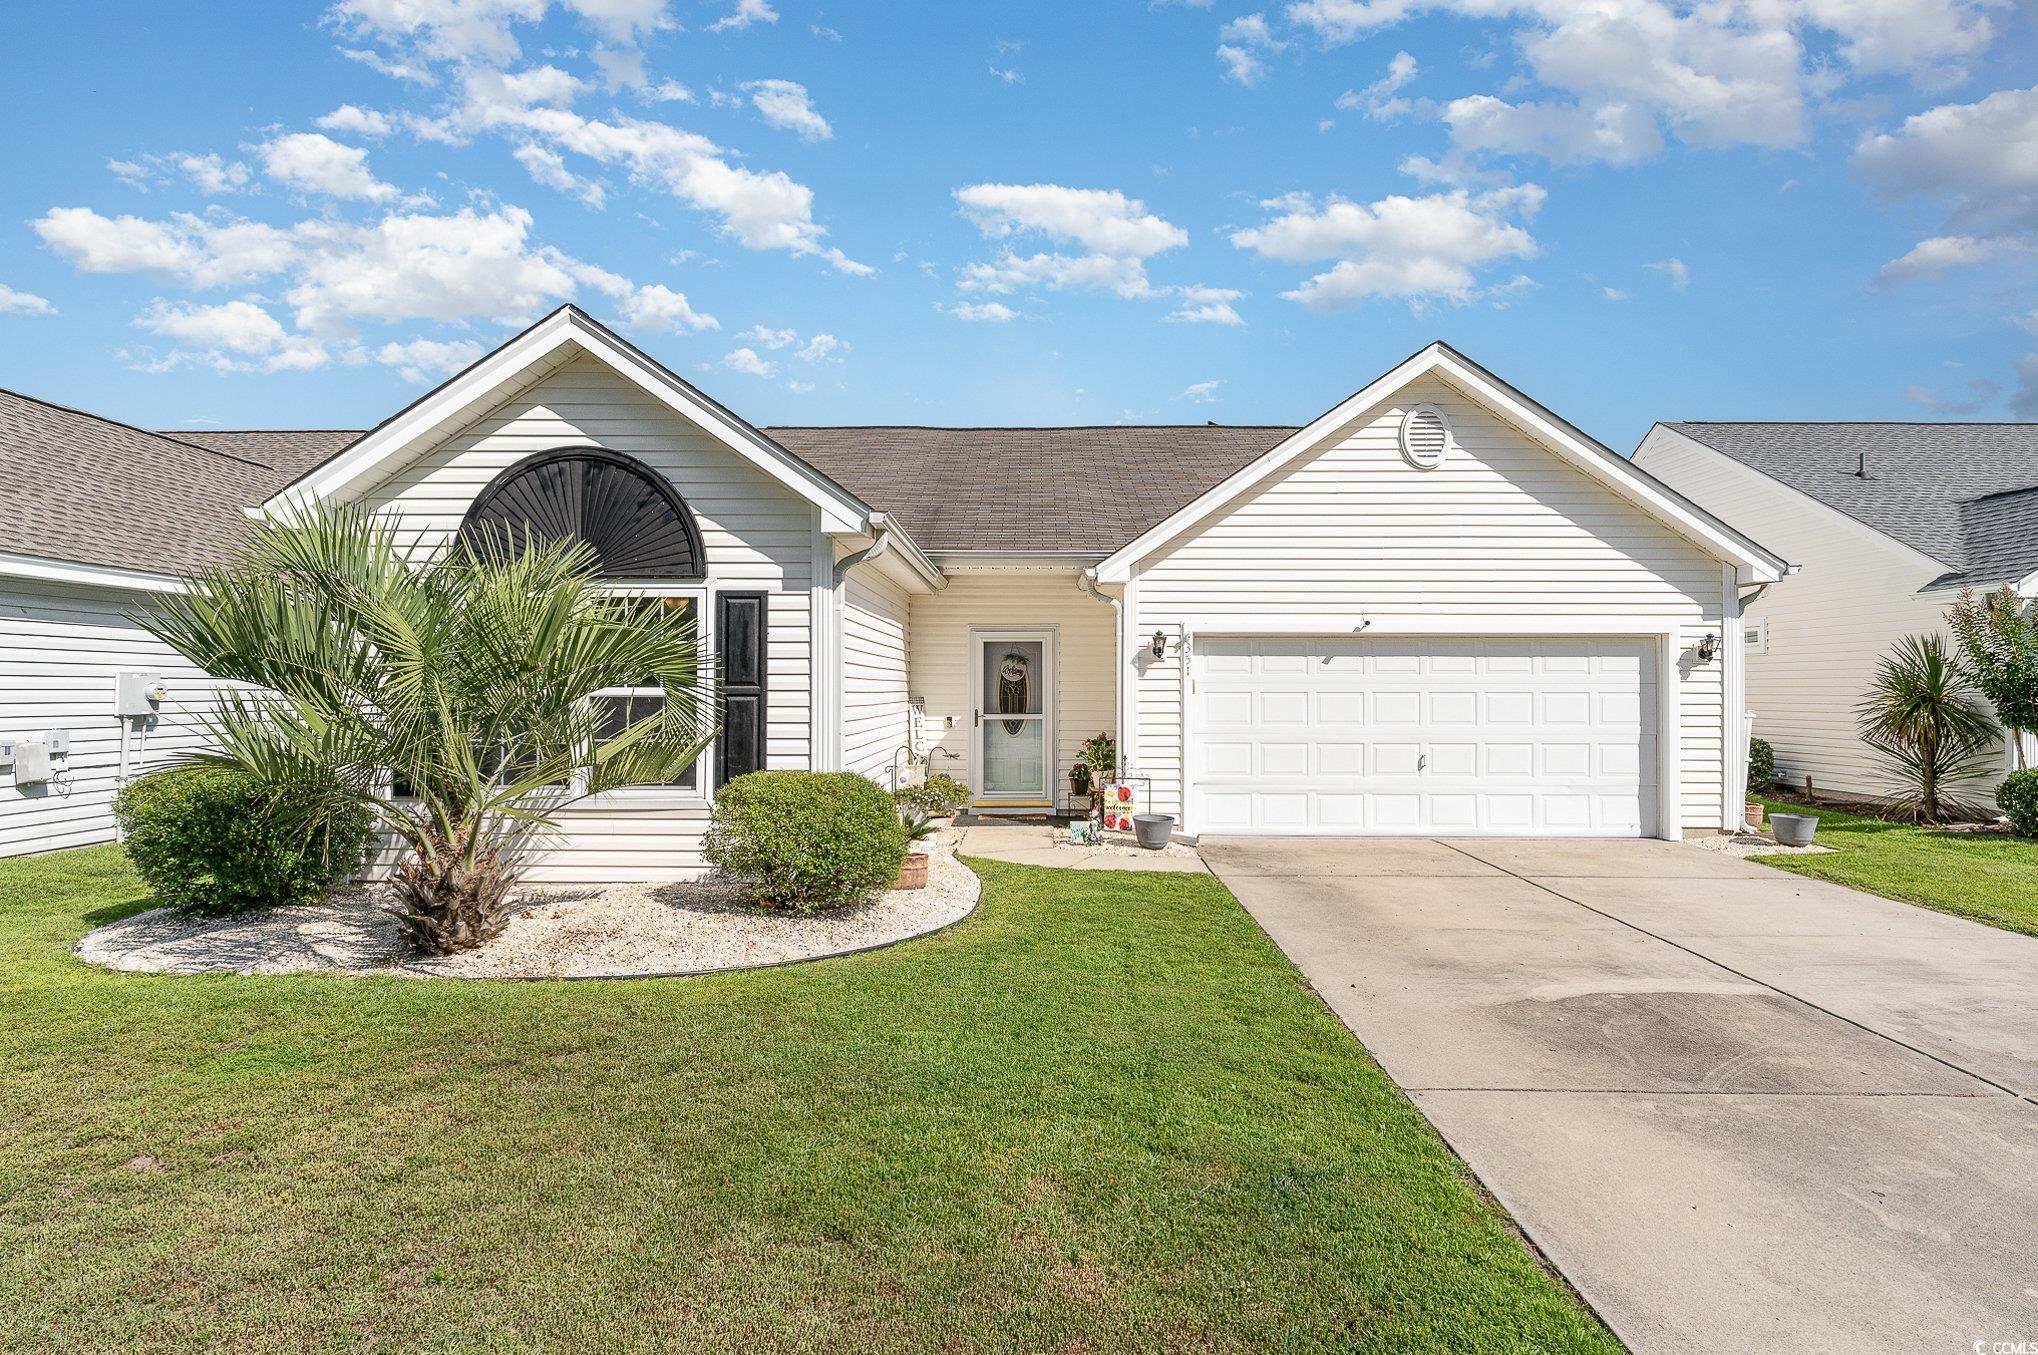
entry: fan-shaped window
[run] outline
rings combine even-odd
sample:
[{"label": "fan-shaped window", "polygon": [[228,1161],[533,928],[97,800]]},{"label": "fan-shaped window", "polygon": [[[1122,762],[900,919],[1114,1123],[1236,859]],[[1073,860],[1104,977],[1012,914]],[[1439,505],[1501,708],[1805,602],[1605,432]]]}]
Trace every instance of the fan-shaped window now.
[{"label": "fan-shaped window", "polygon": [[488,485],[475,500],[462,527],[463,535],[489,532],[510,542],[580,540],[594,548],[602,575],[623,578],[691,579],[705,576],[706,561],[698,530],[686,505],[661,475],[628,457],[599,449],[571,448],[538,453],[511,466]]}]

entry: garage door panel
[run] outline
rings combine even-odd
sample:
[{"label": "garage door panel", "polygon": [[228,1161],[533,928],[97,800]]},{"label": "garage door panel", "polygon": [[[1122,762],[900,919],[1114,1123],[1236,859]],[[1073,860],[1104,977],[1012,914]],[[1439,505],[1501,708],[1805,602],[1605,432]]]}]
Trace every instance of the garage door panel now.
[{"label": "garage door panel", "polygon": [[1653,641],[1583,637],[1339,637],[1217,637],[1196,642],[1192,766],[1197,826],[1207,832],[1298,833],[1636,834],[1654,830],[1655,776]]}]

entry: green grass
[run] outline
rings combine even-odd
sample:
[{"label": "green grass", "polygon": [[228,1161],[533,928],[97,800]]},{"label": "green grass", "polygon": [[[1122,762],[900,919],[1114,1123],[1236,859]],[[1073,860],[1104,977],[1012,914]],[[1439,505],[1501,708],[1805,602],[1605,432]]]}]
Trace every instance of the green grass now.
[{"label": "green grass", "polygon": [[1618,1345],[1532,1258],[1451,1155],[1214,879],[989,866],[982,909],[952,932],[867,956],[695,981],[511,984],[362,979],[115,976],[77,963],[66,949],[86,929],[142,906],[144,891],[110,847],[0,864],[0,1344],[16,1349],[965,1351],[1614,1351]]},{"label": "green grass", "polygon": [[1946,832],[1842,813],[1827,807],[1810,808],[1781,801],[1763,802],[1773,812],[1818,814],[1817,843],[1837,849],[1834,854],[1759,857],[1763,864],[1802,875],[1819,878],[2028,935],[2038,936],[2038,840]]}]

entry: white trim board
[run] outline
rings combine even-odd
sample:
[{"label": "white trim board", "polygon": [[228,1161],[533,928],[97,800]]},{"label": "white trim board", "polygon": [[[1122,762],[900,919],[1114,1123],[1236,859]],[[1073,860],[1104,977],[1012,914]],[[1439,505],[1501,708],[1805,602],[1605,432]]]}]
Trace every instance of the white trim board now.
[{"label": "white trim board", "polygon": [[1767,582],[1783,577],[1785,562],[1675,493],[1642,470],[1576,430],[1439,340],[1430,344],[1141,535],[1097,566],[1098,582],[1124,582],[1133,566],[1182,534],[1225,510],[1237,499],[1318,448],[1329,436],[1422,377],[1437,375],[1518,428],[1547,449],[1715,555],[1734,564],[1742,582]]}]

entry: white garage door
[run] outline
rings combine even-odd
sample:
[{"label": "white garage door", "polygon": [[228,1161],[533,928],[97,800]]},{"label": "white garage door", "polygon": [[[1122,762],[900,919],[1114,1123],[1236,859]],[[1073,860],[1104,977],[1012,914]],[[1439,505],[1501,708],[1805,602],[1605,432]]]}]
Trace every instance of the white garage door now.
[{"label": "white garage door", "polygon": [[1603,637],[1382,638],[1198,637],[1194,643],[1190,765],[1196,830],[1207,833],[1652,835],[1656,830],[1656,685],[1653,640]]}]

